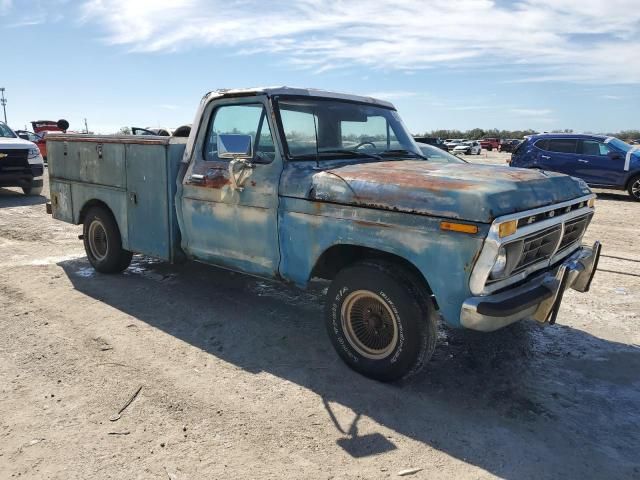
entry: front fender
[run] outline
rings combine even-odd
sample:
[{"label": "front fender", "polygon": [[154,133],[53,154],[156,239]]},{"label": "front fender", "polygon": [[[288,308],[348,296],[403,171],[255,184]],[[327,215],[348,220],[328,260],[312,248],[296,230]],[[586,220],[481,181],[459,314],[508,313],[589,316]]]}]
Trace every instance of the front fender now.
[{"label": "front fender", "polygon": [[279,213],[279,239],[281,256],[279,272],[282,277],[300,286],[307,284],[317,261],[324,252],[335,245],[349,245],[365,247],[398,256],[408,261],[421,272],[435,296],[445,321],[451,326],[460,327],[460,310],[462,303],[469,295],[469,277],[488,231],[489,225],[479,224],[479,232],[473,235],[462,233],[442,231],[440,227],[440,218],[389,211],[338,205],[291,198],[282,198]]}]

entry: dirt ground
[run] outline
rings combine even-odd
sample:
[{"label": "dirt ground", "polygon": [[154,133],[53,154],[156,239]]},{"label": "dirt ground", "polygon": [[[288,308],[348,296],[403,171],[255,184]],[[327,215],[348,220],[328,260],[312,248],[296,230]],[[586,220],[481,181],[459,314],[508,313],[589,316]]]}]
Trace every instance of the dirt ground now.
[{"label": "dirt ground", "polygon": [[[322,284],[307,293],[195,263],[173,266],[139,256],[123,275],[96,275],[85,258],[78,227],[55,221],[45,213],[45,197],[26,197],[14,189],[0,189],[0,478],[90,479],[358,479],[398,478],[409,469],[408,478],[608,479],[640,478],[640,208],[621,193],[601,192],[588,240],[600,239],[605,244],[599,271],[589,294],[567,293],[556,326],[541,328],[528,321],[489,335],[442,328],[440,343],[432,360],[420,375],[399,384],[380,384],[353,373],[337,358],[325,333],[322,318]],[[495,153],[472,160],[502,163],[507,156]],[[114,422],[114,416],[141,387],[138,395]]]}]

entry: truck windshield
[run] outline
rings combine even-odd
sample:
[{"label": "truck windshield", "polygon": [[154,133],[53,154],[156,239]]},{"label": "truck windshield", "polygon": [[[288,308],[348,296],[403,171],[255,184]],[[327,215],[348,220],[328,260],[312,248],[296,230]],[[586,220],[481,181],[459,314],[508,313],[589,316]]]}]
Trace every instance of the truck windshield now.
[{"label": "truck windshield", "polygon": [[15,138],[16,136],[10,128],[5,124],[0,122],[0,137],[9,138]]},{"label": "truck windshield", "polygon": [[282,98],[277,101],[277,105],[286,148],[289,158],[294,159],[333,158],[347,156],[360,156],[365,158],[382,160],[385,155],[404,156],[421,156],[420,151],[395,110],[378,106],[331,99],[311,98]]}]

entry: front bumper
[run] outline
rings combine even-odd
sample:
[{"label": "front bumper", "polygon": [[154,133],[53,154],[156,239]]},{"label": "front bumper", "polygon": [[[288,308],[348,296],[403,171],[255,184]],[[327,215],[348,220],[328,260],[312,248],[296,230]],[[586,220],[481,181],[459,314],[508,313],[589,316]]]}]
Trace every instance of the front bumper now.
[{"label": "front bumper", "polygon": [[569,287],[580,292],[587,292],[596,271],[601,249],[601,243],[596,241],[592,247],[584,245],[552,270],[537,276],[518,287],[487,296],[471,297],[463,303],[461,311],[461,324],[466,328],[483,331],[493,331],[523,319],[532,318],[541,323],[554,324],[561,303],[564,291]]}]

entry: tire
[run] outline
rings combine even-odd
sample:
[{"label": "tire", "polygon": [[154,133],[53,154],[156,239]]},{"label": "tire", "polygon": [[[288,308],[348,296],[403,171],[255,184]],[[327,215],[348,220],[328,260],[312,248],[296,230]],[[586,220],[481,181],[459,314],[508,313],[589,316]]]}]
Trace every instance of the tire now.
[{"label": "tire", "polygon": [[325,311],[325,322],[331,342],[339,355],[349,367],[367,377],[386,382],[408,377],[418,372],[430,358],[435,348],[437,335],[437,326],[435,310],[429,297],[412,274],[400,266],[384,261],[369,260],[349,266],[338,273],[328,290]]},{"label": "tire", "polygon": [[628,190],[628,192],[632,199],[636,201],[640,201],[640,175],[636,175],[638,176],[633,177],[629,183]]},{"label": "tire", "polygon": [[493,150],[493,147],[492,146],[488,146],[487,149],[489,152]]},{"label": "tire", "polygon": [[93,207],[87,212],[83,226],[83,238],[86,255],[94,269],[102,273],[119,273],[126,269],[130,264],[132,257],[132,252],[122,249],[121,235],[117,224],[111,212],[107,209],[103,207]]},{"label": "tire", "polygon": [[42,186],[38,187],[23,187],[22,189],[24,194],[28,196],[37,196],[41,195],[43,188]]}]

